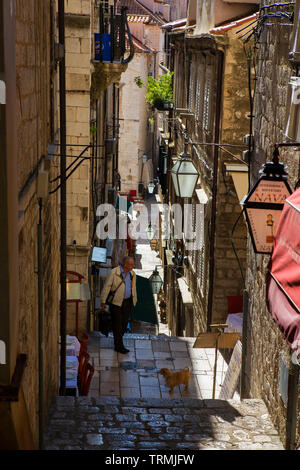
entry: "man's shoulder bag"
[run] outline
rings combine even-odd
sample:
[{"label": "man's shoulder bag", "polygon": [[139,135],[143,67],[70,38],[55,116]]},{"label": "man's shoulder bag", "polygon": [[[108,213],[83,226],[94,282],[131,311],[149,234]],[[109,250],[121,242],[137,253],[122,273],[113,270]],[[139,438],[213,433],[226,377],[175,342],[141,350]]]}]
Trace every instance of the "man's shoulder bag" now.
[{"label": "man's shoulder bag", "polygon": [[108,295],[107,299],[107,303],[110,304],[111,304],[117,291],[122,284],[123,283],[125,283],[125,280],[127,276],[127,272],[125,277],[114,291],[111,290]]}]

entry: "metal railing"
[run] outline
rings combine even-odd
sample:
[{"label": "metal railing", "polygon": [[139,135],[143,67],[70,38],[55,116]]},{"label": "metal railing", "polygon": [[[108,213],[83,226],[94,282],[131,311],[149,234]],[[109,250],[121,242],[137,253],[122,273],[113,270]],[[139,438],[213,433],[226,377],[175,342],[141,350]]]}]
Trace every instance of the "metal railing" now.
[{"label": "metal railing", "polygon": [[[110,13],[108,14],[101,4],[99,7],[99,33],[95,33],[95,61],[98,61],[102,63],[127,63],[132,60],[134,53],[134,48],[132,39],[127,19],[127,7],[122,7],[121,14],[115,14],[113,5],[110,8]],[[128,37],[129,47],[129,56],[125,58],[126,48],[126,32]]]}]

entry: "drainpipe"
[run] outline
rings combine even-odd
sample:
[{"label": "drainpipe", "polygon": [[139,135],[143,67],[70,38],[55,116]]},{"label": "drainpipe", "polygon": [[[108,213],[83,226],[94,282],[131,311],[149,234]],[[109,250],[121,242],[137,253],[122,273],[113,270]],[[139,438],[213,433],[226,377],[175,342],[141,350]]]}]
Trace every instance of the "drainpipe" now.
[{"label": "drainpipe", "polygon": [[[214,147],[213,182],[212,195],[212,205],[211,226],[210,241],[211,239],[209,254],[209,289],[208,296],[207,319],[207,331],[210,332],[211,330],[210,326],[212,322],[213,295],[215,260],[215,244],[216,222],[217,192],[218,166],[219,152],[219,148],[216,144]],[[215,136],[214,143],[219,143],[220,132],[221,114],[222,88],[224,55],[222,51],[216,51],[218,58],[218,71],[217,84],[216,107]]]},{"label": "drainpipe", "polygon": [[39,222],[37,227],[38,245],[38,352],[39,374],[39,449],[43,449],[43,260],[42,237],[42,199],[40,198],[38,199],[39,207]]},{"label": "drainpipe", "polygon": [[247,346],[247,342],[248,319],[249,313],[248,315],[249,296],[248,291],[244,288],[243,295],[243,312],[242,335],[242,361],[241,365],[240,384],[240,400],[247,398],[246,385],[246,368]]},{"label": "drainpipe", "polygon": [[288,401],[287,405],[286,426],[286,450],[295,450],[296,442],[297,416],[298,391],[299,379],[299,365],[291,362],[288,381]]},{"label": "drainpipe", "polygon": [[[66,272],[67,268],[66,255],[66,220],[67,216],[66,193],[66,160],[63,156],[60,160],[60,174],[61,178],[60,201],[60,209],[61,237],[60,254],[61,258],[60,277],[61,298],[60,303],[60,335],[61,339],[60,350],[60,395],[65,395],[66,379]],[[58,0],[59,32],[59,42],[63,50],[63,55],[59,63],[59,85],[60,107],[60,151],[61,155],[66,155],[66,94],[65,71],[65,17],[64,0]]]}]

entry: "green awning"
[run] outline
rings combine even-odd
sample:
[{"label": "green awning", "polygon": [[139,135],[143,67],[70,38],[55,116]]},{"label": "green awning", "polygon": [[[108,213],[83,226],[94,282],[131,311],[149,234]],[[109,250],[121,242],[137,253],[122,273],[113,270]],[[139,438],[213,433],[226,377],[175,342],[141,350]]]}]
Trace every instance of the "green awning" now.
[{"label": "green awning", "polygon": [[136,284],[137,294],[138,300],[136,306],[132,310],[131,316],[131,320],[137,321],[141,321],[158,325],[158,318],[156,310],[155,302],[151,286],[149,279],[136,275]]}]

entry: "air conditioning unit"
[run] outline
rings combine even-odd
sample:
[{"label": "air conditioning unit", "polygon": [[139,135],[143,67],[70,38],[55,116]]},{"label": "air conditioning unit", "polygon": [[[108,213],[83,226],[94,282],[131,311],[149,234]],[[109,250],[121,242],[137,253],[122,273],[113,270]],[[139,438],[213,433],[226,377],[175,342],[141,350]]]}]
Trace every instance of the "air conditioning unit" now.
[{"label": "air conditioning unit", "polygon": [[300,139],[300,77],[291,77],[290,79],[288,91],[286,110],[286,123],[285,136],[290,139],[298,143]]},{"label": "air conditioning unit", "polygon": [[291,36],[291,51],[289,54],[289,60],[295,65],[299,65],[300,63],[300,0],[296,0],[294,14],[294,23],[293,30]]}]

